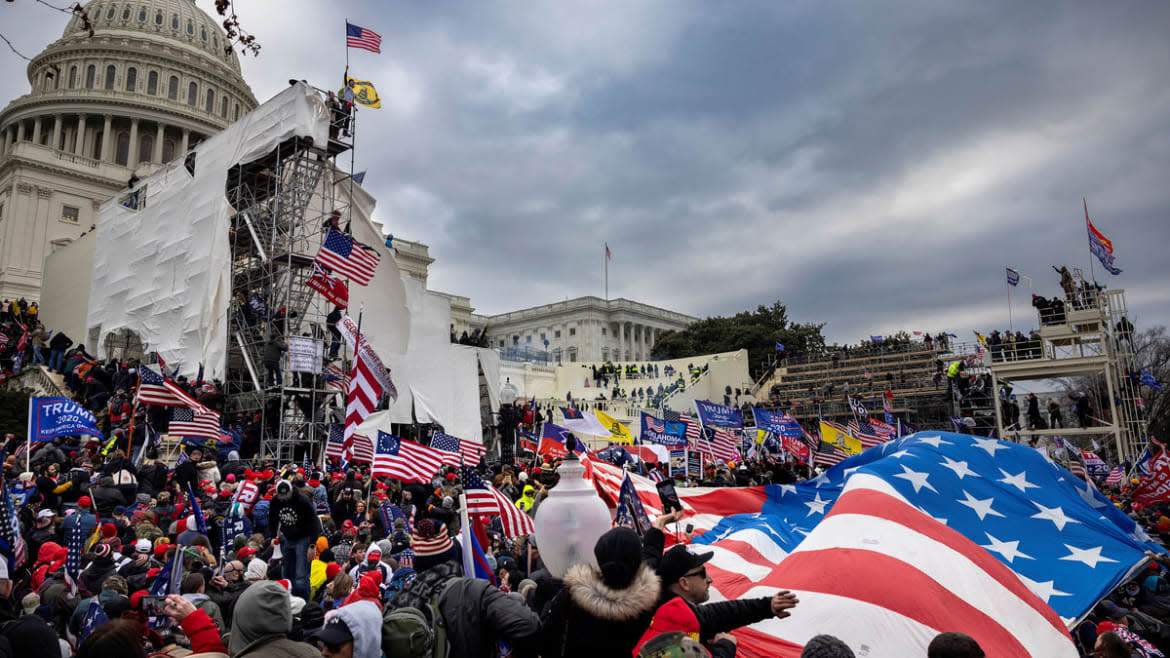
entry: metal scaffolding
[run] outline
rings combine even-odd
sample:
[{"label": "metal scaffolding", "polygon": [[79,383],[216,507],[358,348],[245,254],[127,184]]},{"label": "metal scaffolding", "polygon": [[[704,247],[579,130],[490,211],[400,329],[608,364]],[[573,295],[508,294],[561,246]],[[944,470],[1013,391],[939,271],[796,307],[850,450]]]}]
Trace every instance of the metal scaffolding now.
[{"label": "metal scaffolding", "polygon": [[[323,369],[331,341],[326,320],[333,307],[324,297],[305,285],[313,272],[313,259],[325,236],[331,216],[338,212],[343,221],[349,217],[349,195],[335,195],[337,184],[351,178],[350,172],[339,169],[337,156],[349,149],[352,157],[352,144],[332,139],[320,146],[305,137],[287,140],[260,159],[230,169],[225,194],[235,210],[230,235],[232,298],[229,308],[229,346],[225,391],[229,413],[263,417],[258,456],[285,462],[320,458],[320,448],[328,436],[328,425],[343,416],[344,400],[328,383]],[[271,340],[287,346],[290,338],[295,342],[305,338],[314,344],[316,365],[311,372],[293,372],[287,353],[281,350],[275,367],[265,363],[265,352],[272,349]],[[344,373],[346,352],[342,351],[336,363]]]},{"label": "metal scaffolding", "polygon": [[[1083,448],[1095,437],[1111,438],[1117,461],[1125,459],[1135,460],[1144,447],[1148,424],[1139,407],[1139,392],[1133,376],[1137,371],[1133,341],[1133,328],[1127,316],[1128,312],[1124,289],[1096,291],[1077,273],[1080,285],[1077,294],[1065,296],[1063,308],[1048,308],[1038,312],[1040,340],[1022,349],[1002,350],[991,357],[995,390],[1021,382],[1087,377],[1088,394],[1094,403],[1091,421],[1087,427],[1027,428],[1008,427],[1001,405],[996,405],[997,426],[1001,437],[1023,435],[1035,438],[1060,436]],[[1070,425],[1074,419],[1066,416],[1063,424]]]}]

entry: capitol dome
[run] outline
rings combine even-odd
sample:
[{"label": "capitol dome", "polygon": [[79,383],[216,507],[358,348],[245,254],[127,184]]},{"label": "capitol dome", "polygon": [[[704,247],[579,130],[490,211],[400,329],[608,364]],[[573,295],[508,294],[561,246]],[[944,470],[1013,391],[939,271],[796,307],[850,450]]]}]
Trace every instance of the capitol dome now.
[{"label": "capitol dome", "polygon": [[37,296],[43,259],[53,250],[78,238],[96,219],[97,206],[125,186],[132,173],[143,177],[255,108],[258,101],[242,77],[238,58],[218,21],[197,7],[194,0],[93,0],[84,6],[93,29],[92,37],[79,15],[71,16],[60,37],[30,61],[26,72],[32,89],[0,110],[0,294]]}]

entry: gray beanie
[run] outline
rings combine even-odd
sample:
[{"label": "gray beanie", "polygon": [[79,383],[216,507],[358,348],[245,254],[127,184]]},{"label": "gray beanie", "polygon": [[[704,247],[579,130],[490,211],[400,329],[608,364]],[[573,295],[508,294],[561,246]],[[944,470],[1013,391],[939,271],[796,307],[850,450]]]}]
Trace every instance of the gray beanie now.
[{"label": "gray beanie", "polygon": [[821,634],[813,637],[806,643],[801,654],[801,658],[855,658],[853,651],[841,640],[831,635]]}]

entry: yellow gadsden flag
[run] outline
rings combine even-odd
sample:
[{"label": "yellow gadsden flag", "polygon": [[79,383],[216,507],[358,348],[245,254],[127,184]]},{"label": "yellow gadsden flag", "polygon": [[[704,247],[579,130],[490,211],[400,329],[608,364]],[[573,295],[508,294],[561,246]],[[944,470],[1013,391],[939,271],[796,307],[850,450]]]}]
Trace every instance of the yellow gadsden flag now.
[{"label": "yellow gadsden flag", "polygon": [[860,440],[850,436],[845,428],[838,424],[829,422],[821,421],[820,425],[821,439],[826,442],[835,444],[850,455],[860,454],[862,451],[862,446]]},{"label": "yellow gadsden flag", "polygon": [[[347,77],[346,76],[347,84],[352,82],[354,97],[352,101],[363,106],[373,108],[380,108],[380,99],[372,83],[368,81],[362,81]],[[346,98],[346,90],[342,89],[339,93],[339,97]]]},{"label": "yellow gadsden flag", "polygon": [[599,410],[594,410],[594,413],[602,425],[609,430],[612,436],[609,440],[614,442],[632,444],[633,438],[628,428],[605,413]]}]

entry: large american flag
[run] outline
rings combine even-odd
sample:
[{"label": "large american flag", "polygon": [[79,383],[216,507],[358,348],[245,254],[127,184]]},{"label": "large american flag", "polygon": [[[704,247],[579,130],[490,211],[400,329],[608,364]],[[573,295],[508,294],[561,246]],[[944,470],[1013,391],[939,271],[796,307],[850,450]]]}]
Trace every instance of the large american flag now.
[{"label": "large american flag", "polygon": [[407,482],[429,483],[434,475],[442,468],[443,462],[439,451],[378,431],[373,463],[372,473],[374,477],[391,477]]},{"label": "large american flag", "polygon": [[681,422],[685,424],[686,430],[685,435],[689,442],[699,439],[701,435],[701,428],[698,422],[690,416],[673,411],[664,409],[662,412],[664,420],[670,422]]},{"label": "large american flag", "polygon": [[220,427],[220,416],[215,413],[202,413],[186,407],[176,407],[171,409],[171,416],[167,433],[173,435],[211,439],[218,442],[221,438]]},{"label": "large american flag", "polygon": [[354,368],[350,378],[346,410],[345,437],[346,459],[352,454],[354,442],[353,438],[358,426],[373,410],[381,398],[383,391],[368,362],[363,352],[359,350],[355,356]]},{"label": "large american flag", "polygon": [[346,42],[347,48],[355,48],[364,49],[371,52],[380,53],[380,48],[381,36],[371,30],[346,22]]},{"label": "large american flag", "polygon": [[380,255],[367,251],[365,247],[347,235],[331,228],[314,261],[318,265],[328,268],[337,275],[347,277],[360,285],[368,285],[372,279],[380,259]]},{"label": "large american flag", "polygon": [[218,415],[193,398],[189,393],[178,386],[171,379],[166,379],[152,368],[141,364],[138,370],[140,378],[140,382],[138,390],[138,400],[142,402],[164,406],[187,407],[205,413]]},{"label": "large american flag", "polygon": [[[773,593],[780,584],[796,593],[807,616],[799,625],[771,619],[735,631],[740,656],[800,656],[801,646],[816,632],[835,635],[852,647],[869,646],[870,656],[926,655],[925,646],[941,631],[958,628],[973,636],[989,655],[1075,657],[1076,650],[1064,629],[1084,618],[1096,603],[1145,564],[1144,551],[1153,546],[1141,528],[1079,478],[1052,464],[1029,446],[950,433],[924,432],[894,440],[850,459],[808,483],[737,488],[683,488],[678,491],[687,518],[699,533],[690,548],[715,552],[706,569],[713,580],[711,600],[730,600]],[[586,469],[602,499],[615,505],[624,471],[608,464],[590,460]],[[652,519],[662,512],[652,481],[631,473],[637,493]]]},{"label": "large american flag", "polygon": [[465,440],[440,432],[436,432],[433,437],[431,443],[432,448],[442,453],[443,463],[456,466],[467,464],[477,464],[486,451],[486,447],[481,443]]},{"label": "large american flag", "polygon": [[466,496],[469,514],[488,515],[499,515],[504,534],[511,538],[535,533],[534,523],[531,517],[521,511],[503,494],[486,483],[476,471],[464,467],[464,489]]}]

